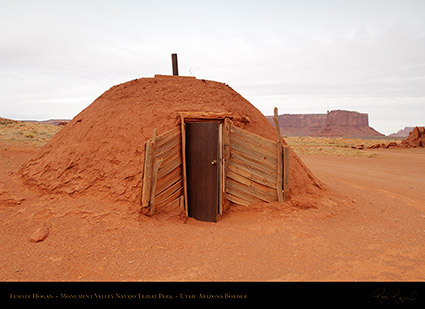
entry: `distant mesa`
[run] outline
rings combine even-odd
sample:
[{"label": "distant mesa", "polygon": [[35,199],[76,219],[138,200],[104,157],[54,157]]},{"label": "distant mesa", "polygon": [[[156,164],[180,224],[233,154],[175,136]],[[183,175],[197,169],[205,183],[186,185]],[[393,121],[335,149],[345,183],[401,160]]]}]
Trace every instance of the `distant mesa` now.
[{"label": "distant mesa", "polygon": [[54,119],[38,121],[39,120],[27,120],[19,121],[0,117],[0,125],[6,125],[20,123],[24,122],[25,123],[34,123],[52,125],[56,125],[63,126],[67,124],[70,120],[68,119]]},{"label": "distant mesa", "polygon": [[25,120],[24,122],[36,123],[52,125],[58,125],[63,126],[67,124],[70,120],[68,119],[52,119],[48,120],[39,121],[35,120]]},{"label": "distant mesa", "polygon": [[[385,136],[369,126],[368,115],[367,113],[361,113],[353,111],[337,110],[329,111],[325,114],[285,114],[279,115],[279,120],[281,132],[283,135],[290,136],[304,136],[327,137],[368,137]],[[273,123],[273,117],[268,116],[269,121]]]}]

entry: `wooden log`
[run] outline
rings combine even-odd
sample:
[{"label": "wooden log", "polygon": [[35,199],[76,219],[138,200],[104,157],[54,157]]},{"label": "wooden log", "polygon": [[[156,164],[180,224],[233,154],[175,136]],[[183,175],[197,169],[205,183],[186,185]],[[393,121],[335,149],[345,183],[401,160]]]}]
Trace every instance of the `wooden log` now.
[{"label": "wooden log", "polygon": [[284,197],[284,201],[288,201],[289,197],[289,162],[290,154],[289,147],[285,146],[284,148],[283,146],[283,181]]},{"label": "wooden log", "polygon": [[274,120],[277,137],[278,146],[277,149],[277,168],[278,166],[277,173],[277,191],[278,201],[281,203],[285,202],[284,201],[282,189],[282,181],[283,169],[282,164],[283,166],[282,155],[282,141],[280,133],[280,129],[278,117],[278,110],[276,106],[274,109]]},{"label": "wooden log", "polygon": [[150,140],[145,143],[145,156],[144,167],[143,180],[142,195],[142,199],[141,201],[142,207],[146,207],[149,205],[151,192],[152,178],[152,172],[153,154],[152,150],[153,146],[153,144],[151,140]]},{"label": "wooden log", "polygon": [[156,184],[158,175],[158,170],[163,160],[161,159],[156,159],[154,163],[152,177],[152,184],[150,200],[150,213],[152,214],[154,213],[155,205],[155,204]]}]

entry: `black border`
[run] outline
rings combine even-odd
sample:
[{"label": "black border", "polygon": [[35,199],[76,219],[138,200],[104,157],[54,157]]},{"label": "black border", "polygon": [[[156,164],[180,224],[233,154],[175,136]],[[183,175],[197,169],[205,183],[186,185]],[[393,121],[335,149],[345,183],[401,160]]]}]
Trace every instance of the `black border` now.
[{"label": "black border", "polygon": [[[372,304],[377,305],[400,304],[425,305],[425,282],[420,282],[2,282],[0,286],[1,291],[0,302],[8,308],[20,305],[106,305],[166,305],[193,304],[197,305],[206,304],[252,304],[280,306],[289,305],[364,305]],[[133,298],[125,298],[124,295],[132,295]]]}]

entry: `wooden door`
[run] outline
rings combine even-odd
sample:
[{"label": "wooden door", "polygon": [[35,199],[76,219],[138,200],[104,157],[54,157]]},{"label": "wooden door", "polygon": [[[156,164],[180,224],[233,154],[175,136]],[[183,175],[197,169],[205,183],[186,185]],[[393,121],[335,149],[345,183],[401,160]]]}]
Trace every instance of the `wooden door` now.
[{"label": "wooden door", "polygon": [[203,122],[186,122],[186,161],[187,183],[187,191],[188,213],[189,216],[199,220],[213,222],[217,221],[219,198],[219,161],[220,163],[218,142],[220,123],[219,121],[207,121]]}]

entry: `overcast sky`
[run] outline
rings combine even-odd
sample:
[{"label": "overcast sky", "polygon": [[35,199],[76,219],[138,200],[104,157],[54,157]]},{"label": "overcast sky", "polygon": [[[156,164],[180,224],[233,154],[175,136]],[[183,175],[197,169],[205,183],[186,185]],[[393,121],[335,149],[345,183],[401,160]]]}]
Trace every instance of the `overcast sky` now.
[{"label": "overcast sky", "polygon": [[370,125],[383,134],[393,133],[406,126],[425,125],[425,0],[326,0],[226,1],[178,0],[173,1],[87,0],[0,0],[0,117],[42,120],[56,118],[71,119],[112,86],[137,78],[152,77],[156,74],[171,74],[171,53],[178,53],[180,74],[227,83],[266,115],[272,114],[274,105],[279,108],[279,113],[324,113],[328,110],[343,109],[368,113]]}]

